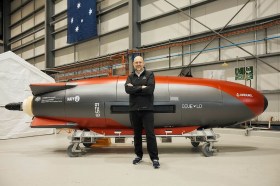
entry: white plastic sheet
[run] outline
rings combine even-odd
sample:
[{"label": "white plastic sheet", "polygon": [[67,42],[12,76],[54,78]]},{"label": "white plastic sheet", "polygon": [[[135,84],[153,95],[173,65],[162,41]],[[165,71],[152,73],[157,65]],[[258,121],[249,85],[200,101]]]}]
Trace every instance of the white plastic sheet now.
[{"label": "white plastic sheet", "polygon": [[[55,82],[54,79],[42,72],[38,69],[27,62],[12,52],[9,51],[0,55],[0,105],[3,106],[9,103],[14,102],[21,102],[28,97],[32,95],[29,85],[32,83]],[[34,129],[30,128],[31,117],[21,111],[10,111],[0,106],[0,139],[5,139],[23,137],[38,135],[51,134],[53,133],[53,129]]]}]

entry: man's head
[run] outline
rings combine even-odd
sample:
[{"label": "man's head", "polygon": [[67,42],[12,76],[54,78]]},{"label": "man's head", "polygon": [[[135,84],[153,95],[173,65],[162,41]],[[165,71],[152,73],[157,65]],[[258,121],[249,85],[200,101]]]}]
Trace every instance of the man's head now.
[{"label": "man's head", "polygon": [[133,68],[134,66],[135,71],[140,72],[144,69],[144,65],[145,65],[143,58],[140,56],[136,56],[134,59],[133,64]]}]

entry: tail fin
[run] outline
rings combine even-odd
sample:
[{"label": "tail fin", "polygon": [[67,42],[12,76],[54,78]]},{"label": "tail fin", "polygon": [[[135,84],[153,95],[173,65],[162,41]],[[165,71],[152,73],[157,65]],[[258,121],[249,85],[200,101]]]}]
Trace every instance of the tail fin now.
[{"label": "tail fin", "polygon": [[59,120],[45,119],[47,118],[34,117],[31,124],[31,128],[74,128],[78,126],[78,124],[76,123],[64,121]]},{"label": "tail fin", "polygon": [[30,87],[33,95],[36,96],[41,94],[46,93],[62,90],[63,90],[75,87],[77,86],[77,84],[71,83],[46,83],[44,84],[31,84]]}]

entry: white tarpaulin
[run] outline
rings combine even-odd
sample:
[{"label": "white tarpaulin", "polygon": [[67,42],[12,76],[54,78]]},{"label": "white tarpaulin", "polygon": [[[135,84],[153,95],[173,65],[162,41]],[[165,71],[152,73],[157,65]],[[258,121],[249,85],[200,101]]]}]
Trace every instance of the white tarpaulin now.
[{"label": "white tarpaulin", "polygon": [[[23,102],[23,100],[32,95],[29,85],[32,83],[55,82],[54,79],[42,72],[38,69],[27,62],[12,52],[7,52],[0,55],[0,105],[3,106],[9,103],[16,102]],[[0,106],[0,139],[16,138],[21,137],[31,136],[38,135],[49,134],[53,133],[53,129],[48,129],[30,128],[31,117],[21,111],[10,111]]]}]

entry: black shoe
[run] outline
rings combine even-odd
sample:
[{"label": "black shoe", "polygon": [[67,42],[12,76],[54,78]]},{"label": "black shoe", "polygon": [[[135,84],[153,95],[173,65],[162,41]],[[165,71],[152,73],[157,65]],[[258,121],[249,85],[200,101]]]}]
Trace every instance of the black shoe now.
[{"label": "black shoe", "polygon": [[160,164],[158,160],[153,160],[152,163],[153,163],[153,167],[156,169],[160,168]]},{"label": "black shoe", "polygon": [[133,160],[133,164],[136,165],[140,163],[142,159],[143,158],[137,157]]}]

